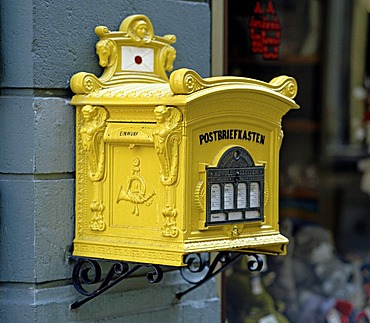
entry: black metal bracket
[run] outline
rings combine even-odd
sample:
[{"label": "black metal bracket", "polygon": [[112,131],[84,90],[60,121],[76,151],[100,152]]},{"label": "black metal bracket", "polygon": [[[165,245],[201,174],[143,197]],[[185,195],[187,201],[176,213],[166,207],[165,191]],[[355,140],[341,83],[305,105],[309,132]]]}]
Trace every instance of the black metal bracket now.
[{"label": "black metal bracket", "polygon": [[[163,270],[159,265],[147,264],[131,264],[121,261],[113,261],[71,256],[70,260],[74,262],[72,277],[72,284],[78,292],[87,297],[70,305],[72,309],[76,309],[108,290],[143,267],[148,267],[152,269],[146,275],[147,283],[157,283],[161,281],[163,277]],[[191,291],[199,287],[234,263],[239,260],[244,253],[219,252],[210,263],[210,257],[208,253],[191,254],[186,256],[184,260],[186,266],[179,269],[183,279],[194,285],[185,291],[175,293],[178,300]],[[248,261],[248,267],[250,271],[258,271],[262,269],[263,263],[262,259],[256,254],[250,254],[256,259]],[[102,280],[102,268],[99,262],[103,264],[110,264],[111,268]],[[89,288],[87,286],[96,286]]]},{"label": "black metal bracket", "polygon": [[[78,292],[87,297],[70,305],[72,309],[76,309],[92,299],[93,299],[114,286],[124,279],[131,275],[142,267],[149,267],[152,269],[146,275],[147,281],[150,283],[157,283],[161,281],[163,277],[163,272],[160,266],[156,265],[142,264],[130,264],[120,261],[113,262],[110,269],[105,278],[101,281],[102,275],[102,268],[99,263],[99,261],[106,263],[111,261],[106,261],[88,258],[72,257],[69,259],[75,262],[72,275],[72,284]],[[95,285],[99,283],[98,287],[91,290],[85,288],[84,285]]]},{"label": "black metal bracket", "polygon": [[[181,268],[180,271],[182,276],[185,280],[194,285],[185,291],[176,293],[176,297],[180,300],[185,295],[191,291],[199,287],[218,274],[226,270],[231,265],[237,262],[246,253],[219,252],[213,259],[211,264],[209,264],[209,255],[205,254],[191,254],[185,257],[186,266]],[[248,269],[251,271],[260,271],[263,266],[263,260],[256,254],[248,254],[249,256],[253,256],[256,260],[248,260]]]}]

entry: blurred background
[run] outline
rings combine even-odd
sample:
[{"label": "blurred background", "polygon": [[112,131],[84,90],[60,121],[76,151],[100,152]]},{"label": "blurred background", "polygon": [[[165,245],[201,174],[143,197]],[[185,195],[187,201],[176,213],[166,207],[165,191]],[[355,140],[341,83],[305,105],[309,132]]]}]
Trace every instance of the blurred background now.
[{"label": "blurred background", "polygon": [[212,2],[213,30],[213,73],[254,78],[268,82],[278,75],[291,75],[298,81],[298,94],[295,100],[302,107],[298,110],[289,112],[283,119],[284,139],[280,155],[280,217],[281,231],[291,239],[287,257],[271,257],[266,260],[266,268],[261,274],[253,274],[248,271],[245,263],[240,263],[224,276],[224,317],[229,322],[370,322],[369,296],[370,292],[370,93],[369,26],[370,0],[258,0],[216,0]]}]

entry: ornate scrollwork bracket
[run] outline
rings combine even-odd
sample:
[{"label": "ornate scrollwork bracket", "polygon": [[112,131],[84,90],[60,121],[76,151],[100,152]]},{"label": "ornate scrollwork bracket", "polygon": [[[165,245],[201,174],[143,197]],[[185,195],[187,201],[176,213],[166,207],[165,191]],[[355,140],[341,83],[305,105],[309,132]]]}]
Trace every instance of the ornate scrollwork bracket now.
[{"label": "ornate scrollwork bracket", "polygon": [[[122,261],[113,261],[72,256],[70,259],[74,264],[72,275],[72,284],[79,293],[86,297],[71,304],[71,309],[76,309],[108,290],[143,267],[147,267],[151,269],[146,274],[147,282],[151,284],[160,282],[163,277],[163,270],[159,265],[147,264],[132,264]],[[237,262],[245,254],[241,253],[219,252],[210,264],[210,258],[208,253],[200,253],[187,255],[184,261],[186,266],[180,268],[180,272],[185,281],[194,285],[184,291],[176,293],[176,297],[179,301],[185,295],[191,291],[199,287],[218,274],[222,272],[229,266]],[[258,255],[254,254],[249,254],[256,259],[248,261],[248,269],[251,271],[260,271],[263,266],[263,261]],[[111,267],[104,279],[102,276],[103,269],[100,263],[111,263]]]},{"label": "ornate scrollwork bracket", "polygon": [[110,262],[95,259],[75,257],[69,259],[75,262],[72,275],[72,284],[78,292],[87,297],[70,305],[72,310],[78,308],[87,302],[95,298],[111,288],[143,267],[148,267],[152,269],[146,275],[147,281],[150,283],[157,283],[161,281],[163,277],[163,272],[160,266],[156,265],[142,264],[131,264],[121,261],[115,261],[106,275],[104,279],[102,279],[102,268],[99,262],[101,261],[105,263]]},{"label": "ornate scrollwork bracket", "polygon": [[[243,253],[219,252],[210,263],[209,258],[206,254],[190,254],[185,259],[186,267],[182,267],[180,270],[182,276],[185,280],[193,285],[193,286],[183,291],[176,293],[176,296],[178,300],[191,291],[201,286],[209,280],[227,269],[231,265],[237,262],[245,254]],[[247,264],[250,271],[260,271],[263,266],[263,260],[256,254],[248,254],[248,256],[252,256],[256,260],[249,260]]]}]

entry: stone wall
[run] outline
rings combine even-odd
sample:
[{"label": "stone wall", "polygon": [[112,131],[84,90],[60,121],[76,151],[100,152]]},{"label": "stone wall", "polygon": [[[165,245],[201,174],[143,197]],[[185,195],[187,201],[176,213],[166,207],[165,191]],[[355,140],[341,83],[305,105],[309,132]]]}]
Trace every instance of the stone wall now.
[{"label": "stone wall", "polygon": [[177,271],[167,272],[163,281],[156,285],[148,285],[143,277],[128,278],[115,288],[76,310],[69,310],[70,304],[80,297],[70,283],[72,267],[68,260],[71,253],[74,233],[74,153],[75,121],[74,108],[68,104],[72,94],[69,88],[69,81],[72,75],[80,71],[91,72],[98,76],[102,73],[95,51],[95,45],[98,39],[94,32],[95,25],[105,25],[111,30],[117,30],[122,20],[130,14],[145,14],[151,19],[156,35],[173,34],[177,35],[175,69],[186,67],[196,70],[201,76],[206,77],[210,75],[210,8],[206,2],[150,0],[137,1],[123,0],[78,1],[72,0],[57,1],[45,0],[22,1],[2,0],[1,5],[1,34],[0,159],[0,322],[96,322],[102,320],[112,322],[216,322],[220,320],[220,303],[216,295],[213,281],[187,295],[180,303],[174,300],[175,292],[187,287]]}]

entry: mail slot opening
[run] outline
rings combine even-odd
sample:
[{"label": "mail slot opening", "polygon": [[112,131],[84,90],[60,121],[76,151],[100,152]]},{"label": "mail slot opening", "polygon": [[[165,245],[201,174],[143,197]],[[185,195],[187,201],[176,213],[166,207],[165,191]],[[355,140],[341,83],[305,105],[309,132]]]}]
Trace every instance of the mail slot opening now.
[{"label": "mail slot opening", "polygon": [[264,184],[264,166],[256,166],[251,156],[248,151],[241,147],[234,147],[227,150],[221,157],[217,167],[208,167],[206,172],[207,188],[207,218],[206,225],[212,225],[228,223],[254,221],[263,221],[263,206]]}]

